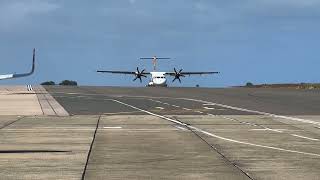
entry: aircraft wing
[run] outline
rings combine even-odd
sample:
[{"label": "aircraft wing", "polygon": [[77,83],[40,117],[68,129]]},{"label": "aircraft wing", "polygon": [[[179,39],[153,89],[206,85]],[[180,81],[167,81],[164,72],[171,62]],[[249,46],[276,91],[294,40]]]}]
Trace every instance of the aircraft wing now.
[{"label": "aircraft wing", "polygon": [[[182,72],[179,74],[184,75],[190,75],[188,76],[193,75],[203,75],[214,74],[218,74],[221,72]],[[165,74],[172,76],[176,76],[177,72],[168,72]]]},{"label": "aircraft wing", "polygon": [[33,74],[35,69],[35,49],[33,49],[33,54],[32,67],[31,71],[27,73],[15,74],[8,74],[0,75],[0,80],[9,79],[24,77],[29,76]]},{"label": "aircraft wing", "polygon": [[[105,73],[120,74],[125,74],[132,75],[136,75],[137,72],[129,71],[109,71],[99,70],[96,72],[101,73]],[[142,74],[146,75],[151,73],[147,72],[143,72]]]}]

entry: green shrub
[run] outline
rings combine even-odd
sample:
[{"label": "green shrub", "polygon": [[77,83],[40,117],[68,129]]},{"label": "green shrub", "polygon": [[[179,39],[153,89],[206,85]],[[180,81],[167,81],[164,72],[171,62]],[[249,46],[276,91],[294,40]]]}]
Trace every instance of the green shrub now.
[{"label": "green shrub", "polygon": [[66,86],[77,86],[78,85],[76,81],[69,80],[65,80],[60,83],[59,84],[59,85]]},{"label": "green shrub", "polygon": [[246,85],[246,87],[253,87],[254,86],[253,83],[249,82],[247,82]]},{"label": "green shrub", "polygon": [[55,82],[53,81],[48,81],[41,83],[41,85],[55,85]]}]

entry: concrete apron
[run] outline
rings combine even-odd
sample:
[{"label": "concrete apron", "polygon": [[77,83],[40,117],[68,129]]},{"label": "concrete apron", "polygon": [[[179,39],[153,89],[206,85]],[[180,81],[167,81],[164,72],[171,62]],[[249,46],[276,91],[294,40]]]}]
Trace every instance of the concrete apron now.
[{"label": "concrete apron", "polygon": [[0,115],[19,115],[28,116],[37,115],[60,116],[70,116],[59,103],[41,86],[35,86],[30,88],[30,86],[0,86]]}]

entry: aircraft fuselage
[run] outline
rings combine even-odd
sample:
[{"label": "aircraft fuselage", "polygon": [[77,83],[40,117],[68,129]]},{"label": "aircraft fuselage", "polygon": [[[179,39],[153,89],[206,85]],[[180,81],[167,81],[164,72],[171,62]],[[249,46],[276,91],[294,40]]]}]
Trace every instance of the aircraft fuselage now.
[{"label": "aircraft fuselage", "polygon": [[167,73],[163,72],[150,72],[151,76],[150,82],[149,82],[147,86],[156,87],[167,87],[167,80],[165,74]]}]

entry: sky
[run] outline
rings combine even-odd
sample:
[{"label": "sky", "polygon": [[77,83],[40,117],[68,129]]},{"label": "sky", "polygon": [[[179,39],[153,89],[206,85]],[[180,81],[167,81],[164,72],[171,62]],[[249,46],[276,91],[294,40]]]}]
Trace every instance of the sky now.
[{"label": "sky", "polygon": [[182,85],[177,82],[172,84],[169,77],[169,86],[194,86],[198,84],[204,87],[225,87],[243,85],[247,82],[251,82],[255,84],[270,83],[286,83],[319,82],[320,73],[319,69],[320,63],[320,0],[173,0],[94,0],[0,0],[0,74],[29,71],[31,65],[32,49],[37,48],[37,67],[36,72],[33,76],[20,79],[0,81],[0,84],[37,84],[50,80],[59,82],[65,79],[75,80],[81,85],[114,86],[144,86],[149,80],[144,78],[144,83],[132,82],[133,77],[126,75],[97,74],[95,70],[122,70],[135,71],[137,65],[142,69],[152,70],[152,63],[148,61],[141,61],[138,57],[159,56],[173,58],[169,61],[160,61],[158,69],[162,71],[173,71],[174,67],[188,71],[221,71],[220,75],[206,76],[196,76],[184,78]]}]

